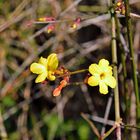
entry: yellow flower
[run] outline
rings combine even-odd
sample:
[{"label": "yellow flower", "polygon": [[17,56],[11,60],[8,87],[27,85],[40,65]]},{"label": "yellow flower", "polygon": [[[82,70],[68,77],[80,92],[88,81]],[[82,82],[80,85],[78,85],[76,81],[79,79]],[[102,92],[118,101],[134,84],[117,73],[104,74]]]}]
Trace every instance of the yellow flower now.
[{"label": "yellow flower", "polygon": [[93,75],[89,77],[88,80],[88,84],[91,86],[98,86],[99,84],[99,90],[101,94],[107,94],[108,92],[108,86],[112,88],[115,88],[116,84],[116,80],[112,75],[112,68],[113,67],[109,66],[109,61],[104,59],[101,59],[98,64],[99,65],[95,64],[91,64],[89,67],[89,72]]},{"label": "yellow flower", "polygon": [[47,58],[40,57],[42,58],[40,58],[38,63],[32,63],[30,66],[30,71],[33,73],[38,74],[37,79],[36,77],[35,83],[43,82],[46,78],[52,81],[55,80],[56,76],[55,78],[54,73],[58,66],[58,59],[56,54],[54,53],[50,54]]}]

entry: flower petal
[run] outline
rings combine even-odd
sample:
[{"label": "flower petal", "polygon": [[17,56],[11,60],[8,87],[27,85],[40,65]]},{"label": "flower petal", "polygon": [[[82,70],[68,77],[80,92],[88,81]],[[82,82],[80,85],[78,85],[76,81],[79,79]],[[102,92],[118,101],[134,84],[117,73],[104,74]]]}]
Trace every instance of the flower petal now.
[{"label": "flower petal", "polygon": [[95,75],[88,78],[88,84],[91,86],[95,86],[99,85],[100,78],[99,75]]},{"label": "flower petal", "polygon": [[49,70],[47,78],[51,81],[53,81],[57,78],[54,76],[54,72],[50,71]]},{"label": "flower petal", "polygon": [[100,66],[103,67],[101,66],[105,67],[109,66],[109,61],[105,59],[101,59],[99,62],[99,66]]},{"label": "flower petal", "polygon": [[45,70],[46,72],[46,68],[41,64],[37,63],[32,63],[30,66],[30,70],[32,73],[39,74],[43,73]]},{"label": "flower petal", "polygon": [[47,66],[47,59],[43,57],[40,57],[39,62],[41,64],[45,66],[46,68]]},{"label": "flower petal", "polygon": [[109,74],[112,75],[112,68],[113,67],[109,66],[109,61],[105,59],[101,59],[99,62],[99,66],[104,72]]},{"label": "flower petal", "polygon": [[47,72],[45,72],[43,73],[38,75],[38,76],[35,81],[35,83],[43,82],[46,78],[47,76]]},{"label": "flower petal", "polygon": [[53,71],[57,69],[58,65],[58,59],[56,54],[54,53],[52,53],[52,54],[48,56],[47,61],[48,61],[48,65],[46,66],[48,66],[48,70],[49,70]]},{"label": "flower petal", "polygon": [[[107,74],[112,75],[112,67],[110,66],[108,66],[104,68],[104,72]],[[103,69],[103,68],[102,67],[102,69]]]},{"label": "flower petal", "polygon": [[92,75],[97,74],[103,73],[102,72],[102,71],[100,67],[98,66],[100,65],[95,64],[91,64],[89,67],[89,71]]},{"label": "flower petal", "polygon": [[100,81],[99,86],[99,90],[101,94],[107,94],[108,92],[108,86],[102,81]]},{"label": "flower petal", "polygon": [[106,84],[112,88],[115,88],[116,84],[116,79],[112,76],[107,76],[104,81]]},{"label": "flower petal", "polygon": [[105,72],[110,74],[111,76],[112,74],[112,68],[113,67],[109,66],[109,61],[105,59],[101,59],[99,62],[99,65],[101,69]]}]

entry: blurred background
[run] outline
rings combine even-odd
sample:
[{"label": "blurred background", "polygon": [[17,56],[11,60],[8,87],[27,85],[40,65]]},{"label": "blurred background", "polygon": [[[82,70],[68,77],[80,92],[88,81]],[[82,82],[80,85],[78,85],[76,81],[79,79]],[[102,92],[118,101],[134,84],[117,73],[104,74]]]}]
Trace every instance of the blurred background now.
[{"label": "blurred background", "polygon": [[[101,135],[102,134],[111,128],[114,123],[115,117],[113,94],[111,89],[108,95],[101,95],[98,90],[98,87],[90,87],[85,84],[77,84],[74,82],[83,82],[88,73],[79,73],[70,77],[70,85],[64,88],[60,96],[56,97],[52,95],[53,90],[58,86],[61,79],[58,79],[54,82],[49,82],[46,84],[36,84],[35,81],[36,76],[30,72],[29,67],[32,62],[37,62],[40,56],[46,57],[53,52],[57,53],[59,58],[59,64],[72,71],[83,69],[87,69],[91,63],[97,63],[102,58],[108,59],[111,64],[111,50],[110,46],[111,42],[111,26],[108,0],[9,0],[0,0],[0,98],[0,132],[2,140],[87,140],[97,140],[96,128]],[[126,41],[126,26],[124,16],[119,19],[120,23],[120,28],[122,35],[122,39],[126,56],[126,62],[128,75],[125,80],[129,88],[126,95],[124,91],[124,80],[120,56],[122,50],[118,46],[118,66],[119,80],[120,102],[121,117],[124,123],[136,125],[135,117],[136,114],[130,112],[135,112],[135,99],[133,91],[130,60]],[[138,75],[140,68],[139,58],[140,40],[140,19],[132,19],[133,27],[134,43],[135,57],[138,65]],[[53,17],[60,21],[55,24],[55,29],[50,33],[47,32],[47,24],[34,22],[43,17]],[[137,129],[126,130],[122,125],[122,137],[125,139],[132,139],[139,130]],[[138,14],[140,14],[140,0],[131,0],[130,2],[131,12]],[[77,17],[81,17],[81,21],[76,29],[72,29],[71,26]],[[115,131],[107,139],[115,140]],[[89,120],[97,127],[90,126]],[[80,115],[82,113],[86,114],[86,119]]]}]

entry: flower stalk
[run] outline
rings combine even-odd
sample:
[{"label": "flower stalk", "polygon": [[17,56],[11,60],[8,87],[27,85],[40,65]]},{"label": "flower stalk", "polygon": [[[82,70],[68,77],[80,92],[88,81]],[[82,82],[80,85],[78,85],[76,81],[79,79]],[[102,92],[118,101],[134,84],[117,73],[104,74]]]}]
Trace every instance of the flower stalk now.
[{"label": "flower stalk", "polygon": [[89,70],[87,69],[80,69],[82,70],[78,70],[71,72],[70,71],[66,74],[63,74],[59,76],[57,76],[57,78],[64,77],[64,76],[73,75],[86,72]]}]

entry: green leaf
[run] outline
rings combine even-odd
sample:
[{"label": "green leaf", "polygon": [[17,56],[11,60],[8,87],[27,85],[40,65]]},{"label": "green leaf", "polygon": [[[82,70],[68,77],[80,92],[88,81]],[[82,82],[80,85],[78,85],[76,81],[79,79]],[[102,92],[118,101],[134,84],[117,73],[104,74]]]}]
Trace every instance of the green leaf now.
[{"label": "green leaf", "polygon": [[89,135],[90,131],[89,126],[85,125],[86,124],[81,124],[78,129],[78,133],[80,138],[80,140],[88,140],[89,139]]},{"label": "green leaf", "polygon": [[5,96],[2,100],[2,104],[7,107],[10,107],[16,104],[12,97],[8,96]]}]

